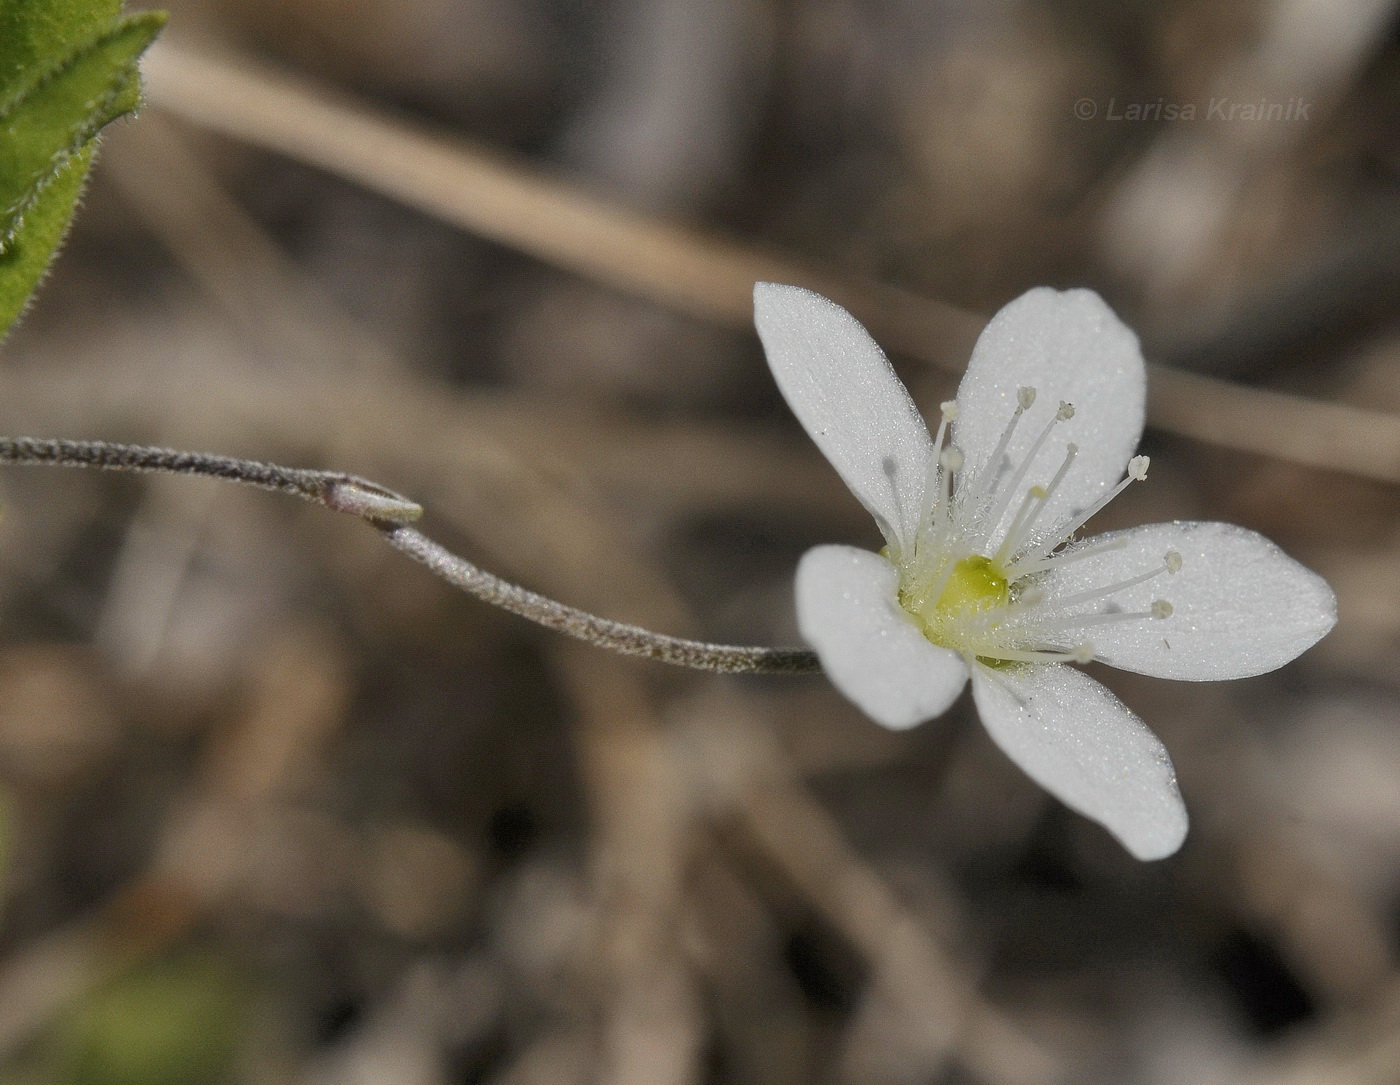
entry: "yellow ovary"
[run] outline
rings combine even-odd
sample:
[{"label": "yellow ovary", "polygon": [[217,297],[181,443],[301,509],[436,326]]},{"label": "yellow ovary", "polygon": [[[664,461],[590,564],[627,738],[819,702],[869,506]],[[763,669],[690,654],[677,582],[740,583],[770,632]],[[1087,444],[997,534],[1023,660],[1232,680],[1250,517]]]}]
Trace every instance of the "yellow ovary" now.
[{"label": "yellow ovary", "polygon": [[1009,582],[991,558],[981,555],[972,555],[956,561],[934,600],[928,598],[937,587],[936,583],[909,584],[900,590],[900,604],[918,621],[926,637],[934,643],[960,651],[968,647],[963,642],[968,619],[1006,606],[1010,597]]}]

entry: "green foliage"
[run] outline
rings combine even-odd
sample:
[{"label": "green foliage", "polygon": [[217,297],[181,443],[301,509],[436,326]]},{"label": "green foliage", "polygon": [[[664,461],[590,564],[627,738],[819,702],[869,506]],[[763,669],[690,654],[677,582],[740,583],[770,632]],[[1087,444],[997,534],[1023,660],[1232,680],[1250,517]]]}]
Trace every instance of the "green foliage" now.
[{"label": "green foliage", "polygon": [[0,0],[0,337],[19,316],[63,237],[87,175],[96,134],[110,121],[136,107],[140,98],[136,62],[167,20],[163,12],[120,16],[120,0]]},{"label": "green foliage", "polygon": [[231,1079],[237,1051],[248,1018],[249,990],[234,966],[224,957],[194,951],[140,966],[81,999],[59,1024],[49,1066],[51,1080],[73,1085],[218,1085]]}]

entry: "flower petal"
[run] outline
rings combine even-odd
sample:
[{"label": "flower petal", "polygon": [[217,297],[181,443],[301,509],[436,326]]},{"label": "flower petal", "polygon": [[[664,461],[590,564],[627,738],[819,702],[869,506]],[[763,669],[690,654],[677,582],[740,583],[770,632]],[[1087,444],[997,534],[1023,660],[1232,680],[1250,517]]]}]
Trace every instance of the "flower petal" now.
[{"label": "flower petal", "polygon": [[[1036,388],[1036,399],[1021,419],[1006,453],[1014,471],[1064,400],[1075,407],[1073,418],[1057,423],[1025,474],[1023,488],[1049,482],[1064,460],[1069,442],[1079,446],[1073,465],[1040,514],[1039,525],[1045,530],[1088,506],[1120,478],[1141,437],[1144,421],[1146,374],[1137,337],[1093,291],[1080,289],[1063,292],[1040,286],[1009,303],[993,317],[979,337],[957,395],[960,412],[952,437],[965,455],[964,479],[975,479],[993,453],[1017,405],[1018,388]],[[1015,494],[999,524],[1005,530],[1023,494]],[[1002,533],[992,524],[991,538],[998,542]]]},{"label": "flower petal", "polygon": [[1181,555],[1180,570],[1160,575],[1095,602],[1094,610],[1146,611],[1159,599],[1171,604],[1170,617],[1120,621],[1087,627],[1082,638],[1093,645],[1095,657],[1113,666],[1158,677],[1203,681],[1248,677],[1276,669],[1311,647],[1336,624],[1336,601],[1328,584],[1259,534],[1231,524],[1181,521],[1139,527],[1086,540],[1085,547],[1114,542],[1122,547],[1086,557],[1051,572],[1043,586],[1050,606],[1055,598],[1110,585],[1161,567],[1168,551]]},{"label": "flower petal", "polygon": [[984,724],[996,744],[1028,775],[1065,804],[1106,827],[1135,857],[1145,860],[1163,858],[1178,850],[1186,834],[1188,821],[1169,756],[1157,737],[1105,687],[1076,669],[1058,664],[1011,665],[994,669],[978,663],[972,673],[973,696]]},{"label": "flower petal", "polygon": [[871,717],[888,728],[904,729],[945,712],[959,694],[968,674],[960,655],[928,641],[897,602],[898,572],[890,562],[875,553],[848,546],[819,546],[808,551],[799,562],[796,579],[796,600],[799,629],[817,653],[833,685]]},{"label": "flower petal", "polygon": [[875,516],[888,543],[905,552],[912,547],[921,510],[932,442],[925,423],[882,351],[859,322],[840,306],[804,288],[759,282],[754,289],[755,322],[776,382],[794,414],[861,503]]}]

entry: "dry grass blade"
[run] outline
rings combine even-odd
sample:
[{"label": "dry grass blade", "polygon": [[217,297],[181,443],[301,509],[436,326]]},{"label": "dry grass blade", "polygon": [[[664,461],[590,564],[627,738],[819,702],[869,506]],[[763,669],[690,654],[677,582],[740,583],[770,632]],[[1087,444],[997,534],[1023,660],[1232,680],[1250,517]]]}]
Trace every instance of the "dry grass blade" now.
[{"label": "dry grass blade", "polygon": [[1209,441],[1314,467],[1336,470],[1388,482],[1400,481],[1400,419],[1388,413],[1256,388],[1157,366],[1151,371],[1152,419],[1161,428]]},{"label": "dry grass blade", "polygon": [[242,60],[218,59],[167,45],[145,65],[149,95],[156,105],[205,127],[318,166],[459,227],[590,278],[700,317],[744,328],[752,322],[752,284],[760,279],[799,283],[830,294],[877,325],[894,348],[932,355],[943,366],[963,353],[982,323],[972,314],[881,286],[858,287],[760,250],[630,211],[459,137],[434,133],[364,105],[334,98],[308,81]]},{"label": "dry grass blade", "polygon": [[[146,70],[154,103],[199,125],[313,164],[451,223],[565,269],[695,316],[745,328],[751,320],[751,284],[762,279],[805,285],[829,295],[857,314],[885,346],[943,369],[958,369],[982,321],[969,313],[888,286],[851,282],[748,246],[631,211],[458,137],[433,133],[364,105],[333,97],[307,81],[243,61],[209,57],[165,42],[152,51]],[[1287,396],[1153,366],[1149,420],[1159,428],[1205,442],[1390,482],[1400,482],[1400,419],[1387,413]]]}]

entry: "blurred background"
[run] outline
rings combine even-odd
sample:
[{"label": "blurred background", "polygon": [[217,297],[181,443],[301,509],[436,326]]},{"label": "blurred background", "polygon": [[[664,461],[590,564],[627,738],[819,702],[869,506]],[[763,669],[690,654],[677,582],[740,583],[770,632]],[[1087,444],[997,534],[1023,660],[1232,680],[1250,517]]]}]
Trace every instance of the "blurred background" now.
[{"label": "blurred background", "polygon": [[12,468],[0,473],[0,1073],[6,1082],[100,1085],[585,1085],[1384,1083],[1400,1081],[1400,501],[1400,13],[1385,0],[955,2],[938,0],[182,0],[148,64],[149,107],[109,130],[83,209],[45,290],[0,354],[3,432],[140,441],[358,473],[420,499],[428,533],[503,576],[613,618],[731,643],[795,644],[790,582],[797,557],[816,542],[878,543],[873,526],[780,403],[748,321],[747,290],[759,275],[821,287],[865,318],[926,410],[950,395],[981,320],[1032,285],[1094,286],[1142,337],[1154,374],[1151,484],[1129,489],[1097,527],[1176,518],[1227,519],[1264,532],[1335,585],[1342,617],[1332,636],[1282,672],[1238,683],[1190,685],[1093,670],[1160,734],[1174,758],[1194,827],[1178,856],[1147,865],[1042,793],[990,744],[965,697],[946,717],[904,734],[884,732],[818,678],[715,678],[614,658],[456,594],[358,523],[283,497],[196,480]]}]

